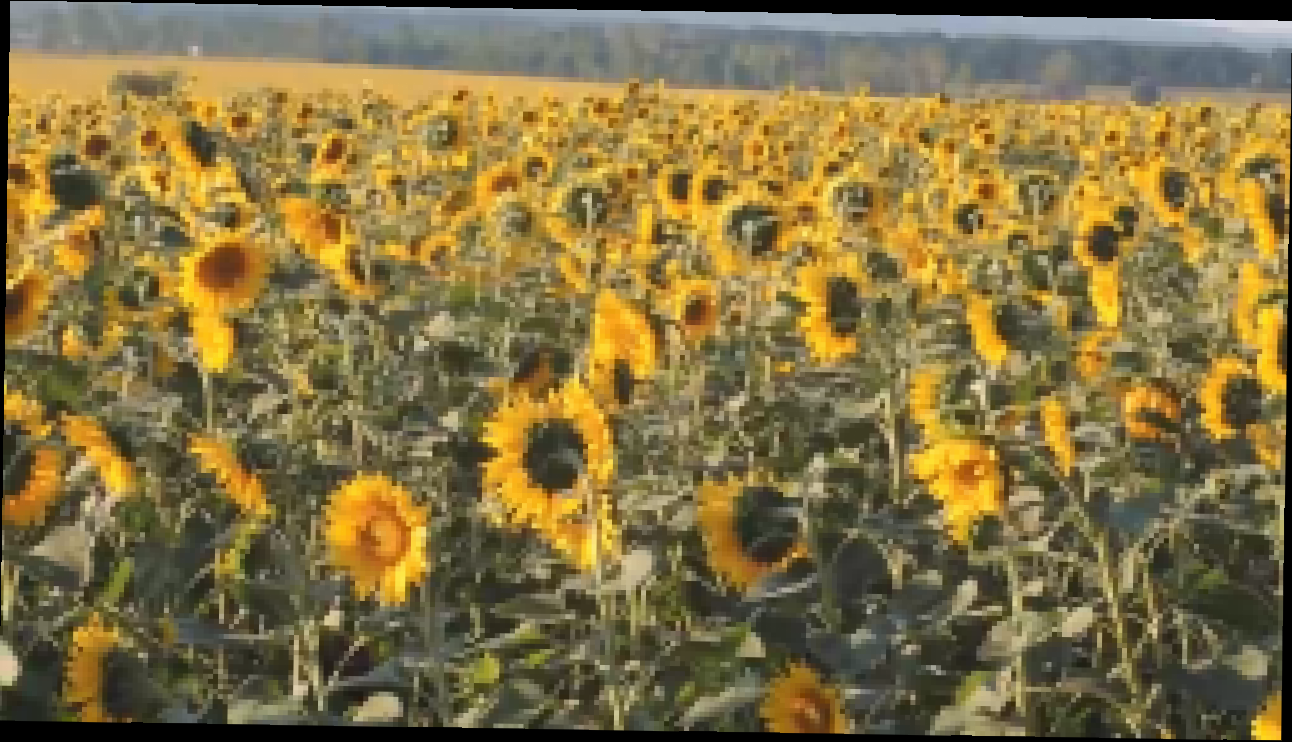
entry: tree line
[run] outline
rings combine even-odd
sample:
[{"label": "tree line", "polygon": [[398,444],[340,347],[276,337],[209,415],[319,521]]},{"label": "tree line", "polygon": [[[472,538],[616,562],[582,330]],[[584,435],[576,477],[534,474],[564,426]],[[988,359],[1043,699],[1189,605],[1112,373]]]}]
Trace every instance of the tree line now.
[{"label": "tree line", "polygon": [[876,94],[925,94],[988,82],[1030,83],[1051,94],[1079,97],[1086,86],[1120,86],[1231,89],[1271,92],[1292,90],[1288,49],[1258,51],[1226,46],[1159,46],[1100,40],[1082,41],[949,37],[933,33],[854,35],[771,29],[729,29],[648,23],[539,25],[511,19],[422,18],[352,9],[280,12],[246,12],[227,5],[222,12],[140,10],[128,4],[78,3],[61,8],[45,5],[16,16],[11,3],[11,48],[22,46],[56,52],[180,55],[197,45],[208,56],[246,56],[599,80],[661,79],[678,86],[778,89],[788,85],[844,92],[865,85]]}]

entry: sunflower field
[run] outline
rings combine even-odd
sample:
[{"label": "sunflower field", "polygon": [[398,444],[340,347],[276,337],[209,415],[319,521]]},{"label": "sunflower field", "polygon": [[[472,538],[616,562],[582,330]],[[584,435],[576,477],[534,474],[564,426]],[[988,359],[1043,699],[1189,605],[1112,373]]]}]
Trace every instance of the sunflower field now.
[{"label": "sunflower field", "polygon": [[408,105],[374,88],[357,94],[260,89],[213,101],[182,87],[146,93],[120,86],[90,98],[9,90],[0,708],[3,719],[1261,739],[1281,738],[1289,108],[1258,104],[1054,104],[784,93],[687,98],[632,81],[616,93],[575,99],[457,89]]}]

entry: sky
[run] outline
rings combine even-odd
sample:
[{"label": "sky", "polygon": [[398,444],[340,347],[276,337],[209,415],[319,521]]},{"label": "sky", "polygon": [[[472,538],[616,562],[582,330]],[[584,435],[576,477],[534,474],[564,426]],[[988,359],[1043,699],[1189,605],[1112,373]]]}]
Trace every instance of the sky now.
[{"label": "sky", "polygon": [[1176,19],[1181,22],[1220,27],[1238,31],[1258,33],[1292,33],[1292,22],[1287,21],[1265,20],[1217,19]]}]

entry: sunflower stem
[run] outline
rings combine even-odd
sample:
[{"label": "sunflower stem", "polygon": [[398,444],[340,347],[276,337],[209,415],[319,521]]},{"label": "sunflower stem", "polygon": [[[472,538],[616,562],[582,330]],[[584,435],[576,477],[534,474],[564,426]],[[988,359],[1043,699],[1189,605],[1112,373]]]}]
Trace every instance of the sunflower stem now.
[{"label": "sunflower stem", "polygon": [[214,412],[214,397],[211,379],[209,370],[203,369],[201,373],[203,396],[205,427],[208,434],[215,435]]}]

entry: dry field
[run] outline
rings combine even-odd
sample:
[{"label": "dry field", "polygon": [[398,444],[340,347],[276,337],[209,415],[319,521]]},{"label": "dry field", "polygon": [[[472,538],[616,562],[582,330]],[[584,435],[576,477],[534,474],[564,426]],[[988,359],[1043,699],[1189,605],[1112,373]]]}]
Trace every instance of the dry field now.
[{"label": "dry field", "polygon": [[[92,55],[56,55],[28,52],[10,52],[9,83],[26,90],[58,89],[77,96],[101,92],[116,73],[127,71],[159,72],[173,69],[193,78],[195,94],[217,97],[254,86],[289,88],[304,93],[329,89],[358,93],[367,83],[404,101],[414,101],[436,93],[465,87],[504,96],[534,96],[549,90],[553,95],[570,98],[618,92],[622,85],[543,78],[450,72],[274,60]],[[683,96],[698,96],[710,93],[730,95],[734,92],[678,89],[671,91]]]}]

